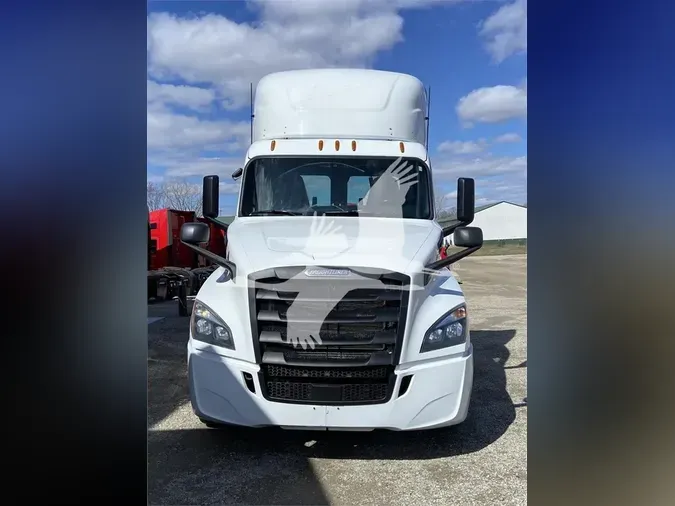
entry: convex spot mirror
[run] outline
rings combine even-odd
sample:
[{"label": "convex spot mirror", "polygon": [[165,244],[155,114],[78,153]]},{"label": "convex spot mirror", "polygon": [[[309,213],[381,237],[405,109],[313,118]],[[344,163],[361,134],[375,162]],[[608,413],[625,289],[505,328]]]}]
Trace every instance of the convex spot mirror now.
[{"label": "convex spot mirror", "polygon": [[180,240],[188,244],[197,245],[203,243],[208,243],[210,238],[210,228],[206,223],[198,222],[191,222],[189,223],[184,223],[181,228],[180,233]]},{"label": "convex spot mirror", "polygon": [[482,246],[483,242],[483,234],[481,229],[477,227],[459,227],[454,231],[453,238],[453,242],[454,246],[466,248],[470,248]]}]

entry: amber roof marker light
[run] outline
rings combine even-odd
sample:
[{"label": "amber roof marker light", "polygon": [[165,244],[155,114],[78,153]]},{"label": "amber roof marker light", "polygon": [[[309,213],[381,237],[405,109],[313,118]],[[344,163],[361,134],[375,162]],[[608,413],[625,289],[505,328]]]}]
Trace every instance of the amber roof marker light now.
[{"label": "amber roof marker light", "polygon": [[274,151],[276,146],[276,142],[277,141],[273,140],[272,139],[270,147],[271,151]]},{"label": "amber roof marker light", "polygon": [[318,143],[318,147],[319,151],[321,151],[323,150],[324,142],[323,140],[319,140]]}]

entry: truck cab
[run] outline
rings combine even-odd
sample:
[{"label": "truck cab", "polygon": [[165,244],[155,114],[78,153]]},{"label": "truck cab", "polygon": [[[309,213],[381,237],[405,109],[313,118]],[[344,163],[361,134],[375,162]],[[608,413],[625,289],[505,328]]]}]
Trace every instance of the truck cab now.
[{"label": "truck cab", "polygon": [[[210,239],[207,223],[184,224],[180,240],[219,266],[199,290],[192,311],[188,344],[189,391],[194,412],[206,425],[232,424],[256,427],[271,426],[322,430],[429,429],[461,423],[467,416],[473,378],[473,350],[470,339],[468,307],[461,288],[446,267],[482,247],[482,231],[469,225],[473,218],[474,180],[458,179],[457,222],[443,229],[435,220],[432,172],[427,151],[427,96],[422,82],[406,74],[360,69],[319,69],[275,73],[262,78],[257,87],[253,109],[252,140],[244,161],[235,219],[227,228],[227,249],[224,258],[202,247]],[[204,177],[204,217],[218,224],[219,177]],[[441,260],[438,248],[450,233],[462,250]]]}]

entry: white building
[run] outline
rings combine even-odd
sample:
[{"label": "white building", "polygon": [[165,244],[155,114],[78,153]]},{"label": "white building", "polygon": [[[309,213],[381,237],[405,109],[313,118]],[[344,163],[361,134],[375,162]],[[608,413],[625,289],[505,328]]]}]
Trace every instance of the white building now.
[{"label": "white building", "polygon": [[[509,202],[503,201],[476,208],[474,219],[470,226],[478,227],[482,229],[484,241],[515,240],[519,240],[527,239],[527,207]],[[445,220],[439,220],[439,224],[444,225]]]}]

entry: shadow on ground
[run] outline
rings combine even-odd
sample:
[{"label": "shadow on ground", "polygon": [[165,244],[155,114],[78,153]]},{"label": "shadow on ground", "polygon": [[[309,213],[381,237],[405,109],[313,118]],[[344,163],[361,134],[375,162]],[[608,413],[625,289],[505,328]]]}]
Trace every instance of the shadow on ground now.
[{"label": "shadow on ground", "polygon": [[[479,451],[500,438],[515,419],[516,408],[506,390],[505,363],[509,355],[507,344],[515,335],[515,330],[486,330],[470,332],[475,352],[474,387],[468,419],[459,426],[429,431],[403,432],[377,431],[365,433],[343,432],[289,431],[278,429],[252,429],[242,428],[167,430],[149,432],[148,443],[148,490],[150,504],[233,504],[329,504],[328,500],[310,466],[308,459],[355,459],[390,460],[429,459],[447,457]],[[161,346],[155,350],[151,341],[150,346],[155,365],[149,361],[149,378],[156,377],[149,384],[149,426],[166,417],[178,406],[187,402],[184,336],[187,329],[182,329],[181,353],[160,353],[171,349],[172,336],[164,336]]]},{"label": "shadow on ground", "polygon": [[151,427],[167,417],[188,400],[187,375],[187,368],[186,364],[187,350],[186,337],[189,333],[189,318],[176,316],[176,310],[171,306],[174,310],[173,314],[166,314],[166,308],[168,304],[161,305],[149,306],[149,316],[161,316],[165,319],[149,325],[148,330],[148,427]]}]

